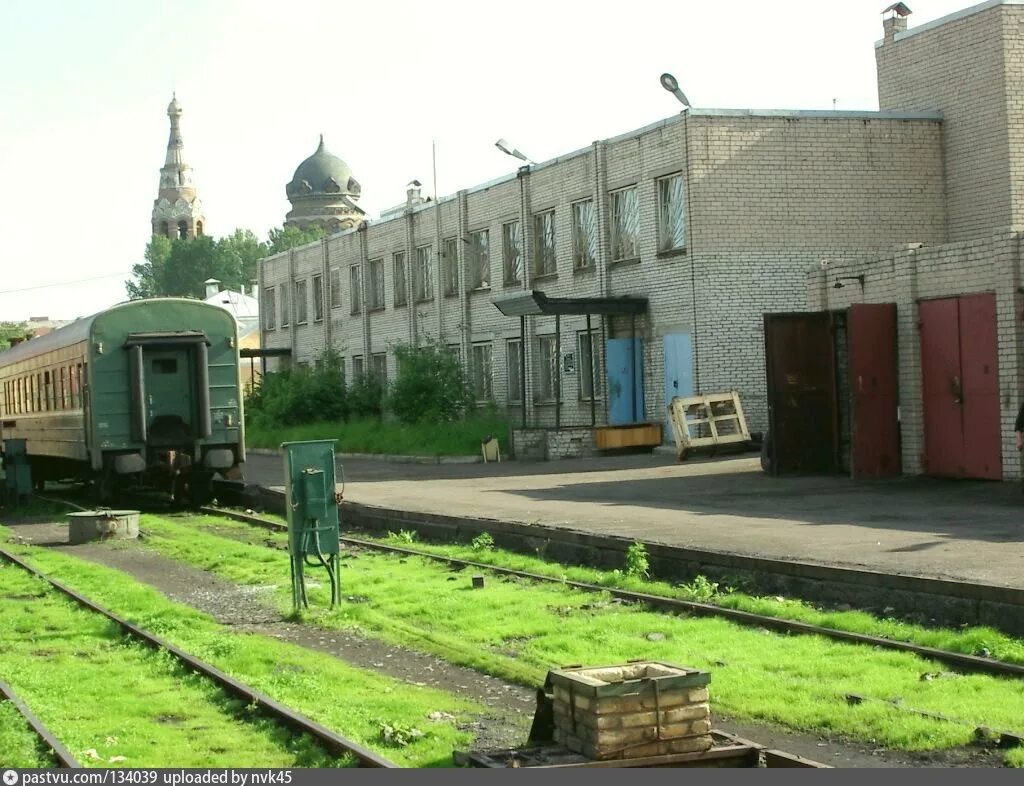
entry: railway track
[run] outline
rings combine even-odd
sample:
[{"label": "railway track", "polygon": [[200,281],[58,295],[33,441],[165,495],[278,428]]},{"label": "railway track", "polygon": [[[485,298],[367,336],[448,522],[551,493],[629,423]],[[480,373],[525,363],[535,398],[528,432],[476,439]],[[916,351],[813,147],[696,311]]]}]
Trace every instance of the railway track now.
[{"label": "railway track", "polygon": [[[709,604],[560,579],[535,573],[443,556],[410,548],[342,535],[340,540],[343,544],[390,553],[419,557],[461,568],[469,568],[546,583],[553,583],[585,591],[607,593],[619,599],[670,612],[721,618],[743,625],[769,629],[790,634],[815,635],[845,642],[910,653],[937,661],[964,671],[1020,678],[1024,676],[1024,665],[934,648],[903,641],[834,629],[802,622],[752,613]],[[285,531],[287,525],[245,513],[213,507],[202,507],[200,512],[272,530]]]},{"label": "railway track", "polygon": [[[108,610],[60,582],[36,569],[5,549],[0,548],[0,558],[42,580],[80,605],[112,621],[125,633],[151,647],[166,651],[188,668],[203,675],[228,693],[245,701],[247,705],[254,706],[264,715],[298,732],[308,734],[333,755],[351,755],[360,767],[375,768],[398,768],[396,764],[281,704],[269,696],[237,680],[213,666]],[[61,744],[10,691],[9,687],[0,683],[0,691],[12,701],[36,733],[54,752],[56,759],[65,767],[80,766]]]},{"label": "railway track", "polygon": [[0,679],[0,699],[10,702],[23,718],[26,724],[39,739],[53,757],[59,768],[81,768],[81,765],[59,740],[31,711],[27,705],[18,697],[11,686]]}]

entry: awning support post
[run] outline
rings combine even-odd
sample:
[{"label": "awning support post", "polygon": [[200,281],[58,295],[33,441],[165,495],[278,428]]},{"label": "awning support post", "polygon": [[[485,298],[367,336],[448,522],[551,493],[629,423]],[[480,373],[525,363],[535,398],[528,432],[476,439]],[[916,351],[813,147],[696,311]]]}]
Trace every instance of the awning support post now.
[{"label": "awning support post", "polygon": [[561,391],[561,344],[560,321],[560,314],[556,314],[555,324],[556,326],[555,366],[554,370],[555,376],[555,426],[556,430],[560,429]]},{"label": "awning support post", "polygon": [[521,343],[520,346],[520,368],[522,408],[522,428],[527,428],[527,401],[526,378],[526,316],[520,316]]},{"label": "awning support post", "polygon": [[590,367],[591,394],[590,401],[591,427],[596,426],[596,373],[595,368],[597,361],[595,356],[591,330],[591,314],[588,312],[586,316],[586,321],[588,348],[588,353],[590,357]]}]

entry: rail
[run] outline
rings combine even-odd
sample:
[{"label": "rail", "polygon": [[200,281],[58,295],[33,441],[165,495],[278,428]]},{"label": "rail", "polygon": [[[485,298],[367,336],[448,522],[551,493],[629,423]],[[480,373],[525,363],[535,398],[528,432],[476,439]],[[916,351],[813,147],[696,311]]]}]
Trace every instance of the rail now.
[{"label": "rail", "polygon": [[28,707],[16,694],[11,686],[0,679],[0,695],[12,704],[22,716],[27,724],[51,753],[60,768],[78,768],[82,766],[59,740],[31,711]]},{"label": "rail", "polygon": [[[605,592],[619,599],[642,604],[659,609],[702,616],[720,617],[739,624],[776,630],[781,632],[821,636],[836,640],[897,651],[907,652],[968,671],[1024,678],[1024,665],[978,656],[958,653],[908,642],[841,630],[703,603],[561,579],[529,572],[433,554],[428,552],[346,536],[342,536],[340,542],[364,548],[424,558],[463,568],[472,568],[542,582],[555,583],[589,592]],[[269,529],[286,530],[287,525],[239,512],[203,506],[201,512],[234,520]]]},{"label": "rail", "polygon": [[134,624],[92,601],[69,587],[38,570],[4,549],[0,549],[0,558],[21,568],[44,581],[79,604],[109,619],[130,635],[155,648],[165,650],[189,668],[202,674],[233,695],[242,699],[249,705],[255,705],[264,713],[296,731],[308,734],[336,755],[352,755],[361,767],[380,768],[398,768],[398,765],[324,727],[320,724],[294,711],[265,694],[237,680],[213,666]]}]

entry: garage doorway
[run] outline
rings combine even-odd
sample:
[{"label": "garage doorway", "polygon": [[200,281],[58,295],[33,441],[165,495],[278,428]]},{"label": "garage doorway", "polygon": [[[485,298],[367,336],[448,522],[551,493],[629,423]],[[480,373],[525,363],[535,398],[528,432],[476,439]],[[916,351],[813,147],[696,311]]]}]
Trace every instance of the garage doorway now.
[{"label": "garage doorway", "polygon": [[922,386],[924,416],[925,472],[931,476],[998,480],[1002,478],[1000,415],[995,295],[991,292],[919,302]]}]

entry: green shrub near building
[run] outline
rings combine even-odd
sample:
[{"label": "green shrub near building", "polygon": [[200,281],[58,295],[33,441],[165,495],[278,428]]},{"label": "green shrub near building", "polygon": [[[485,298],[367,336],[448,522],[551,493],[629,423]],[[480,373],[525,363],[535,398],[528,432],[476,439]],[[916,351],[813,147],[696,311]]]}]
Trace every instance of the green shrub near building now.
[{"label": "green shrub near building", "polygon": [[493,435],[505,438],[508,423],[493,405],[485,408],[474,407],[466,373],[456,357],[441,345],[430,344],[420,347],[399,346],[394,349],[399,371],[391,385],[386,385],[373,373],[363,373],[346,384],[341,357],[333,353],[325,353],[312,368],[295,368],[267,374],[246,400],[246,443],[253,448],[277,448],[284,440],[337,439],[339,452],[436,456],[477,454],[481,440]]}]

